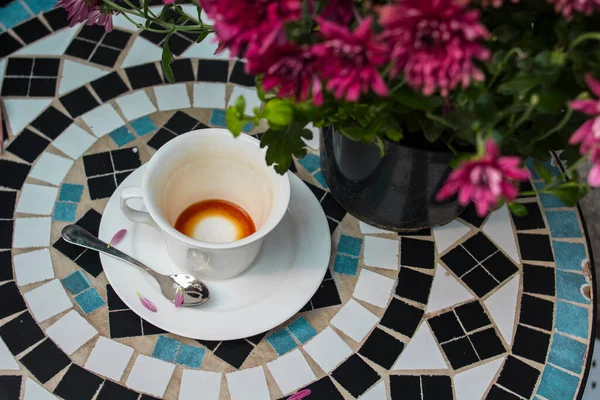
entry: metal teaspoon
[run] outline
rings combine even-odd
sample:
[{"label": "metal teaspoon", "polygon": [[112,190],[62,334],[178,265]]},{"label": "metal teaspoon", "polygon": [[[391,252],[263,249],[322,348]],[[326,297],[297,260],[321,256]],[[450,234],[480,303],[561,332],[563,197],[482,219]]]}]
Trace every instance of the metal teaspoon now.
[{"label": "metal teaspoon", "polygon": [[76,225],[68,225],[61,232],[62,238],[66,241],[75,245],[97,251],[118,259],[125,261],[139,268],[148,273],[159,283],[162,293],[169,301],[174,302],[177,295],[177,291],[181,286],[184,298],[183,306],[195,306],[200,305],[208,301],[211,296],[207,287],[203,282],[191,275],[183,273],[168,275],[160,274],[136,259],[124,253],[102,241],[86,230]]}]

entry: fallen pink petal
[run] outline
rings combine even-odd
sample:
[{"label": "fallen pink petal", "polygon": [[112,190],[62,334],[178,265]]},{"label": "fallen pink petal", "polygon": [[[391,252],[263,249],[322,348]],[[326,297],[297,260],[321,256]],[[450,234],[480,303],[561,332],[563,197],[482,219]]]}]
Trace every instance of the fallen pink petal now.
[{"label": "fallen pink petal", "polygon": [[110,247],[115,245],[122,241],[122,240],[125,236],[127,234],[127,230],[126,229],[122,229],[117,232],[110,241],[107,247]]},{"label": "fallen pink petal", "polygon": [[141,295],[140,293],[137,293],[138,298],[139,298],[142,305],[147,309],[152,312],[156,312],[158,311],[156,306],[149,300]]},{"label": "fallen pink petal", "polygon": [[177,294],[176,298],[174,302],[175,307],[177,308],[184,304],[184,300],[183,289],[180,287],[177,292]]},{"label": "fallen pink petal", "polygon": [[311,394],[311,390],[309,389],[304,389],[297,392],[288,398],[288,400],[299,400],[303,399],[307,397]]}]

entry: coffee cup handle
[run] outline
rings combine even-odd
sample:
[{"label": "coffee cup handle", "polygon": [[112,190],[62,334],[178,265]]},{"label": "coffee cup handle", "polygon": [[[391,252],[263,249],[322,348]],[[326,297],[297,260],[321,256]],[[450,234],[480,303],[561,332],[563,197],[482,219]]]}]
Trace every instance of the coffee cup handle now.
[{"label": "coffee cup handle", "polygon": [[155,224],[149,213],[145,211],[141,211],[133,209],[127,204],[127,200],[136,198],[143,199],[143,193],[141,187],[126,187],[121,190],[120,197],[120,207],[125,216],[131,221],[134,222],[143,223],[151,226],[155,226]]}]

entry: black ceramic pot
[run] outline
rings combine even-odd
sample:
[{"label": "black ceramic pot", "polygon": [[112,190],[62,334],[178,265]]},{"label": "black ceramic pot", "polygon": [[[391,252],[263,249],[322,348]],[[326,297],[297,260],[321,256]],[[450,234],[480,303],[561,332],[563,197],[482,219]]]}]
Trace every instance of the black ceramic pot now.
[{"label": "black ceramic pot", "polygon": [[377,145],[353,141],[329,128],[322,130],[321,141],[321,168],[332,195],[350,214],[367,223],[384,229],[396,231],[410,231],[444,224],[454,219],[463,209],[455,199],[440,203],[434,197],[451,171],[448,165],[453,153],[423,150],[404,146],[394,142],[386,142],[386,153],[382,158]]}]

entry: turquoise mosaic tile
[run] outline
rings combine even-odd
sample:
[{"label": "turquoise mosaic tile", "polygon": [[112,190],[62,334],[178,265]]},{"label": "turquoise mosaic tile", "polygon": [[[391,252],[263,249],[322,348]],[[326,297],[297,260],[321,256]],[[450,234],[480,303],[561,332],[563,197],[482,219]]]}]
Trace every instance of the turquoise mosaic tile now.
[{"label": "turquoise mosaic tile", "polygon": [[347,275],[351,276],[355,276],[357,271],[358,263],[358,258],[346,256],[345,255],[337,254],[335,260],[334,267],[334,271],[338,273]]},{"label": "turquoise mosaic tile", "polygon": [[313,175],[314,177],[319,183],[323,188],[328,188],[325,178],[322,172],[320,171],[319,171]]},{"label": "turquoise mosaic tile", "polygon": [[571,272],[556,270],[556,279],[557,297],[560,299],[567,300],[580,303],[589,304],[589,300],[583,296],[580,290],[581,286],[587,283],[583,275]]},{"label": "turquoise mosaic tile", "polygon": [[70,202],[79,203],[81,199],[84,188],[83,185],[64,183],[61,188],[59,195],[59,201],[63,201]]},{"label": "turquoise mosaic tile", "polygon": [[200,368],[205,354],[205,349],[185,344],[182,344],[180,348],[176,359],[176,363],[182,365],[192,368],[196,369]]},{"label": "turquoise mosaic tile", "polygon": [[32,17],[22,4],[18,1],[13,1],[5,6],[0,8],[0,23],[2,23],[7,30]]},{"label": "turquoise mosaic tile", "polygon": [[35,15],[41,12],[50,10],[56,6],[57,0],[24,0],[27,5]]},{"label": "turquoise mosaic tile", "polygon": [[74,222],[75,220],[77,205],[76,203],[56,202],[54,210],[52,219],[56,221],[70,222]]},{"label": "turquoise mosaic tile", "polygon": [[281,329],[268,336],[267,335],[267,340],[277,353],[278,355],[282,355],[288,352],[296,347],[297,345],[287,329]]},{"label": "turquoise mosaic tile", "polygon": [[254,128],[254,124],[251,122],[249,122],[242,127],[242,131],[245,132],[250,132]]},{"label": "turquoise mosaic tile", "polygon": [[[539,194],[539,198],[541,203],[544,208],[549,208],[566,207],[564,203],[560,199],[554,195],[548,194]],[[535,182],[536,189],[541,189],[545,187],[545,183],[541,181],[539,182]]]},{"label": "turquoise mosaic tile", "polygon": [[112,131],[109,135],[117,146],[121,147],[134,140],[135,140],[135,136],[126,128],[128,127],[123,126]]},{"label": "turquoise mosaic tile", "polygon": [[584,359],[587,348],[585,344],[557,333],[553,335],[553,337],[548,362],[578,374],[582,372],[582,367],[584,364]]},{"label": "turquoise mosaic tile", "polygon": [[306,156],[299,160],[298,160],[301,165],[310,173],[312,174],[320,168],[320,159],[318,156],[311,154],[307,154]]},{"label": "turquoise mosaic tile", "polygon": [[136,132],[138,136],[143,136],[157,129],[157,128],[152,121],[148,116],[145,116],[130,122],[130,124],[135,132]]},{"label": "turquoise mosaic tile", "polygon": [[91,286],[90,282],[83,272],[78,270],[74,272],[65,278],[64,277],[61,281],[64,287],[70,292],[75,295],[85,290]]},{"label": "turquoise mosaic tile", "polygon": [[359,257],[362,245],[362,239],[348,236],[344,235],[341,235],[337,248],[337,252]]},{"label": "turquoise mosaic tile", "polygon": [[582,238],[582,233],[577,216],[576,212],[572,211],[546,211],[546,216],[552,237],[557,238]]},{"label": "turquoise mosaic tile", "polygon": [[223,110],[218,110],[216,109],[212,111],[212,112],[210,120],[210,125],[217,127],[221,127],[225,128],[226,126],[225,111]]},{"label": "turquoise mosaic tile", "polygon": [[178,350],[181,344],[181,342],[175,339],[160,335],[157,340],[152,353],[152,357],[165,361],[170,362],[174,362]]},{"label": "turquoise mosaic tile", "polygon": [[105,303],[101,296],[98,293],[95,288],[91,288],[79,294],[74,298],[76,302],[85,313],[89,314],[93,312],[101,307],[105,305]]},{"label": "turquoise mosaic tile", "polygon": [[554,252],[556,263],[556,267],[559,269],[579,271],[582,271],[582,262],[587,259],[586,251],[584,245],[580,243],[576,243],[553,241],[552,245]]},{"label": "turquoise mosaic tile", "polygon": [[555,329],[560,332],[568,334],[585,339],[588,339],[588,309],[586,308],[561,301],[557,301],[556,308],[556,316]]},{"label": "turquoise mosaic tile", "polygon": [[290,324],[288,328],[292,333],[300,342],[305,343],[317,334],[316,330],[312,326],[304,317],[300,317],[300,318]]},{"label": "turquoise mosaic tile", "polygon": [[[552,157],[551,156],[548,160],[543,163],[546,168],[553,176],[557,176],[561,174],[561,172],[559,168],[551,164]],[[532,175],[532,178],[535,180],[541,179],[534,170],[533,165],[533,160],[534,159],[530,158],[526,160],[526,164],[530,171]]]},{"label": "turquoise mosaic tile", "polygon": [[545,398],[555,400],[572,400],[574,399],[579,382],[579,378],[553,367],[550,365],[546,365],[542,377],[541,382],[538,389],[537,394]]}]

